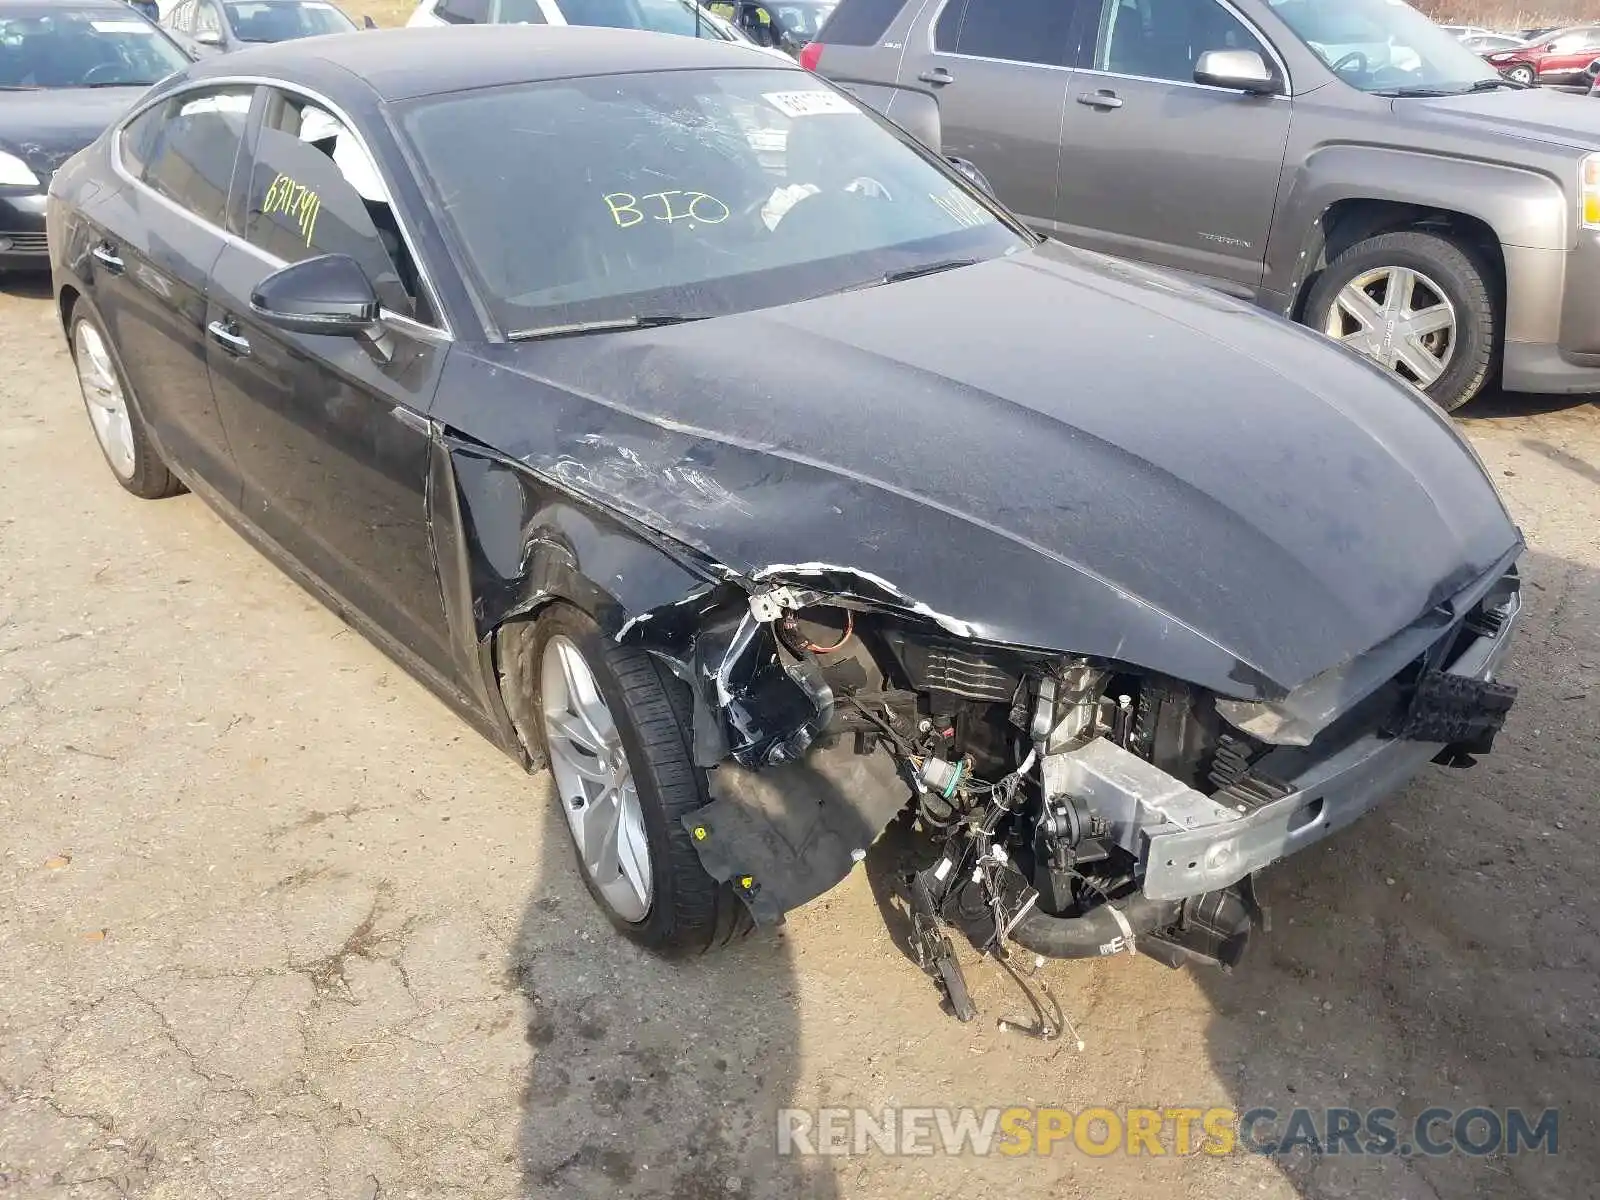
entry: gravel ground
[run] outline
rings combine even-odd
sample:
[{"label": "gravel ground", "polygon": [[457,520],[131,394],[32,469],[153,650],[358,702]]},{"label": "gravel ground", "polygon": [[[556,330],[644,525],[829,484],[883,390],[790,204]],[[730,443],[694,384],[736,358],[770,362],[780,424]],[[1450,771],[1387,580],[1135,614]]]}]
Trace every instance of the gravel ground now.
[{"label": "gravel ground", "polygon": [[[144,504],[116,488],[94,445],[43,286],[0,287],[0,1197],[301,1198],[596,1196],[747,1197],[1541,1197],[1591,1195],[1600,1165],[1600,1001],[1593,879],[1600,780],[1600,412],[1588,404],[1485,398],[1464,423],[1530,537],[1528,615],[1508,676],[1524,690],[1497,753],[1468,773],[1436,769],[1361,825],[1268,873],[1274,927],[1233,974],[1171,972],[1144,958],[1046,967],[1041,974],[1084,1040],[1041,1042],[997,1025],[1029,1010],[993,964],[968,963],[981,1020],[964,1027],[940,1013],[933,988],[897,949],[878,899],[889,871],[877,854],[835,893],[717,959],[673,967],[640,955],[611,935],[583,892],[543,776],[529,778],[236,537],[194,497]],[[1337,1155],[922,1157],[778,1158],[773,1149],[776,1108],[831,1104],[1308,1107],[1560,1107],[1559,1154],[1428,1159]]]}]

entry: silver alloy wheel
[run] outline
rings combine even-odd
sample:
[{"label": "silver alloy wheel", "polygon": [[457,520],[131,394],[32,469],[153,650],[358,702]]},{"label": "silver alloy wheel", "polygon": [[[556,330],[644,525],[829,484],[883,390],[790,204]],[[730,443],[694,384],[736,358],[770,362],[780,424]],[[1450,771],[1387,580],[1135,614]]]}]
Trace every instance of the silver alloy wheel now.
[{"label": "silver alloy wheel", "polygon": [[1507,76],[1514,81],[1527,85],[1533,84],[1535,80],[1535,72],[1531,66],[1523,65],[1517,65],[1507,72]]},{"label": "silver alloy wheel", "polygon": [[88,320],[79,320],[74,331],[74,356],[82,393],[96,436],[113,471],[124,481],[132,480],[136,469],[134,442],[127,400],[108,350],[98,329]]},{"label": "silver alloy wheel", "polygon": [[601,895],[620,918],[638,923],[648,915],[653,896],[652,873],[640,799],[613,715],[600,692],[593,673],[576,643],[564,635],[555,635],[544,648],[541,664],[542,709],[552,774],[581,859]]},{"label": "silver alloy wheel", "polygon": [[1448,367],[1456,345],[1457,320],[1455,310],[1439,285],[1425,274],[1407,267],[1385,266],[1362,273],[1341,288],[1329,312],[1324,332],[1423,388],[1432,385]]}]

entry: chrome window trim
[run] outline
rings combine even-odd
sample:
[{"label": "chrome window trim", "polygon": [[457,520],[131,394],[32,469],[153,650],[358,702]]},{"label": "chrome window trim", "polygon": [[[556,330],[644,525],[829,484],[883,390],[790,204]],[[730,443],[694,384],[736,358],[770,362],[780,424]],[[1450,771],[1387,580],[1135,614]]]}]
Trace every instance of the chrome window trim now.
[{"label": "chrome window trim", "polygon": [[[936,27],[946,8],[952,3],[966,4],[969,0],[940,0],[924,27],[929,53],[951,58],[1060,71],[1082,71],[1100,76],[1186,86],[1226,94],[1238,94],[1238,89],[1223,88],[1187,81],[1164,79],[1103,70],[1091,66],[1081,67],[1063,66],[964,54],[939,49],[935,42]],[[1241,23],[1267,51],[1270,58],[1277,68],[1282,81],[1282,90],[1271,94],[1272,99],[1293,99],[1292,79],[1286,63],[1277,48],[1259,26],[1228,0],[1208,0],[1221,7]],[[1093,37],[1095,44],[1091,49],[1091,62],[1098,45],[1098,20]]]},{"label": "chrome window trim", "polygon": [[[1238,96],[1246,94],[1240,89],[1222,87],[1194,82],[1138,75],[1122,72],[1105,71],[1092,68],[1078,68],[1082,72],[1099,78],[1122,79],[1132,81],[1193,89],[1217,94]],[[1293,97],[1285,92],[1275,92],[1259,98],[1276,101],[1287,101]]]},{"label": "chrome window trim", "polygon": [[388,195],[397,228],[417,270],[419,282],[440,325],[433,326],[384,309],[384,316],[413,331],[426,331],[448,342],[455,338],[434,285],[411,234],[391,200],[395,193],[389,175],[347,113],[326,97],[306,86],[263,76],[238,75],[193,80],[133,108],[114,126],[110,157],[114,172],[124,181],[182,215],[222,237],[226,242],[249,252],[278,269],[290,265],[152,189],[128,171],[123,162],[121,142],[125,129],[148,110],[191,92],[247,87],[252,88],[266,87],[291,93],[321,107],[346,128],[378,173]]}]

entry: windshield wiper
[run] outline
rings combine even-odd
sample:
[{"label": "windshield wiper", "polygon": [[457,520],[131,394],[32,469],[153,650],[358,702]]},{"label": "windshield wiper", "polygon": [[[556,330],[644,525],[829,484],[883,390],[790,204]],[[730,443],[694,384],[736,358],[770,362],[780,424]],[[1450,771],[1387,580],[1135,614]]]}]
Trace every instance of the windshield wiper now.
[{"label": "windshield wiper", "polygon": [[1405,86],[1378,90],[1372,94],[1396,98],[1437,98],[1465,94],[1463,91],[1417,86]]},{"label": "windshield wiper", "polygon": [[982,260],[975,258],[958,258],[938,261],[887,273],[881,276],[846,290],[856,290],[900,282],[947,271],[975,265]]},{"label": "windshield wiper", "polygon": [[1513,90],[1524,90],[1524,86],[1508,79],[1498,78],[1480,80],[1464,87],[1448,89],[1419,86],[1405,86],[1378,90],[1374,94],[1397,98],[1429,98],[1448,97],[1479,93],[1503,87]]},{"label": "windshield wiper", "polygon": [[510,332],[505,336],[508,341],[530,341],[608,332],[667,326],[709,319],[709,314],[641,314],[625,317],[529,328]]},{"label": "windshield wiper", "polygon": [[112,81],[98,81],[78,85],[87,89],[114,88],[132,88],[152,86],[153,82],[118,80]]},{"label": "windshield wiper", "polygon": [[44,90],[41,85],[0,85],[0,91],[16,92]]}]

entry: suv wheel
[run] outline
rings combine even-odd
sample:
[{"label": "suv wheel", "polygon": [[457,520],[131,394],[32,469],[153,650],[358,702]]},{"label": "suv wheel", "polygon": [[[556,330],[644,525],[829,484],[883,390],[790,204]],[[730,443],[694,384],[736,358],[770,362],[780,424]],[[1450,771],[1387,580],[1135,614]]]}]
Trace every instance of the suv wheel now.
[{"label": "suv wheel", "polygon": [[1506,77],[1517,83],[1527,86],[1534,85],[1536,77],[1535,70],[1528,64],[1518,64],[1506,72]]},{"label": "suv wheel", "polygon": [[1374,360],[1422,390],[1445,411],[1457,409],[1477,394],[1489,377],[1496,345],[1496,314],[1483,267],[1466,248],[1445,237],[1421,231],[1406,231],[1375,236],[1346,250],[1319,276],[1306,303],[1304,322]]}]

